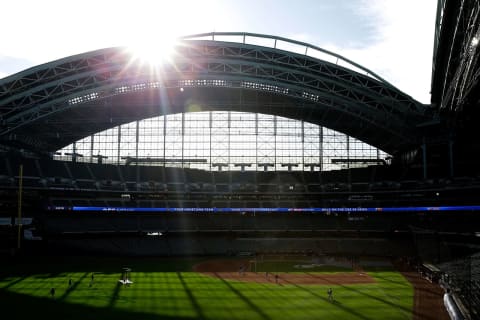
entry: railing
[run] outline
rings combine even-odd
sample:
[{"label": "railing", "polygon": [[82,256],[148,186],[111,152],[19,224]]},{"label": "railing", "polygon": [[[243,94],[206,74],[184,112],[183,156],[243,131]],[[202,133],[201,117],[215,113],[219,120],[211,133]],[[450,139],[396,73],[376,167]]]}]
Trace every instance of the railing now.
[{"label": "railing", "polygon": [[319,47],[299,41],[277,36],[242,32],[213,32],[209,33],[204,33],[185,36],[178,38],[181,40],[205,40],[229,42],[255,45],[288,51],[293,53],[302,54],[316,59],[320,59],[341,66],[358,73],[366,75],[390,87],[395,87],[372,71],[340,55]]}]

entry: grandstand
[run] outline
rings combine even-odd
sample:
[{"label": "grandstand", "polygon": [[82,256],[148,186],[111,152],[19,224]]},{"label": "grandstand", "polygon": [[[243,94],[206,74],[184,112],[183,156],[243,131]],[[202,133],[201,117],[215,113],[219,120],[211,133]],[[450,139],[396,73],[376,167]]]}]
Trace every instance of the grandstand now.
[{"label": "grandstand", "polygon": [[[396,259],[402,257],[414,262],[439,265],[449,290],[455,291],[467,317],[478,318],[478,268],[480,191],[479,146],[476,133],[479,108],[478,68],[480,27],[478,1],[439,1],[435,37],[431,105],[421,104],[368,69],[337,54],[303,42],[271,35],[221,32],[186,36],[176,43],[172,61],[152,68],[139,64],[126,48],[108,48],[84,53],[43,64],[0,79],[0,240],[2,253],[49,254],[63,253],[144,256],[206,256],[286,254]],[[462,258],[474,262],[466,274]]]}]

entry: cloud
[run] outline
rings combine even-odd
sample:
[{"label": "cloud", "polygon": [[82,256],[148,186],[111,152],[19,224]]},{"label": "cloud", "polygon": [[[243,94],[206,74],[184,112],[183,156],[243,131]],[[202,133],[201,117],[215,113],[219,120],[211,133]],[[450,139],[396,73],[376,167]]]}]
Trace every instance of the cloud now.
[{"label": "cloud", "polygon": [[27,69],[33,65],[33,62],[29,60],[18,58],[6,56],[4,56],[0,54],[0,78],[7,77],[5,76],[10,75],[21,70]]},{"label": "cloud", "polygon": [[374,29],[372,39],[362,47],[351,47],[347,45],[329,44],[326,48],[338,53],[360,64],[376,73],[406,93],[423,103],[430,103],[430,90],[436,6],[436,0],[405,0],[401,1],[395,0],[363,0],[356,6],[356,12],[367,20],[372,21],[368,26]]}]

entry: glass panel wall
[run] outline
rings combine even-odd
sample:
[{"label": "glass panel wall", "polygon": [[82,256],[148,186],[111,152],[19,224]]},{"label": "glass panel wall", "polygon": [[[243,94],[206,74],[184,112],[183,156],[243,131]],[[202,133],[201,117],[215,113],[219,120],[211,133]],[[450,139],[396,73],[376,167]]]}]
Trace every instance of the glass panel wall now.
[{"label": "glass panel wall", "polygon": [[339,132],[307,122],[289,119],[272,115],[226,111],[211,111],[174,114],[150,118],[121,125],[84,138],[59,150],[54,157],[59,160],[121,164],[158,165],[192,168],[217,171],[221,170],[296,171],[323,171],[364,166],[384,160],[389,155],[374,147]]}]

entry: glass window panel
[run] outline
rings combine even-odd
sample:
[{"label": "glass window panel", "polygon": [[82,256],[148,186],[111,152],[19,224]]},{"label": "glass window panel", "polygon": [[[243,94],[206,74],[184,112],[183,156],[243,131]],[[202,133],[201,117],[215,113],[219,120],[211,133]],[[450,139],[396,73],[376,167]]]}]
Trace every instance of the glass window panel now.
[{"label": "glass window panel", "polygon": [[[367,165],[362,163],[349,162],[350,159],[385,159],[388,154],[359,140],[325,127],[273,115],[223,111],[214,111],[210,112],[197,112],[160,116],[124,124],[81,139],[75,143],[75,151],[83,156],[78,161],[97,161],[96,155],[106,156],[109,162],[122,164],[126,157],[147,157],[171,160],[165,164],[210,170],[212,163],[229,164],[222,169],[241,170],[236,164],[253,164],[245,170],[263,170],[262,163],[275,164],[275,170],[288,170],[287,165],[297,164],[291,170],[310,170],[310,164],[316,164],[315,170],[319,170],[318,164],[322,164],[322,170],[333,170],[350,167]],[[73,143],[59,150],[62,154],[55,159],[72,160],[64,154],[74,152]],[[162,161],[149,164],[154,165],[164,165]],[[340,159],[341,163],[331,163],[335,159]]]}]

